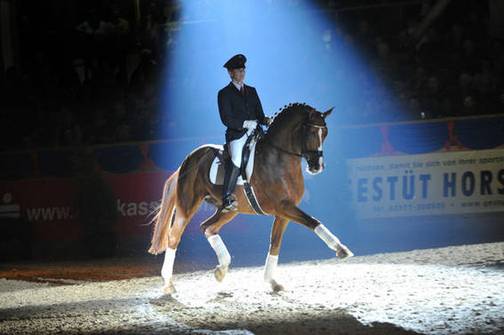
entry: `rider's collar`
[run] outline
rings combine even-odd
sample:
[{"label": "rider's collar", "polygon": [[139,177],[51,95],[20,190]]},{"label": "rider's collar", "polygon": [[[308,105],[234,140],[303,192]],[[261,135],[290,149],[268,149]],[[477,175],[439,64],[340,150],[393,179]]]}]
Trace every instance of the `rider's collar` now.
[{"label": "rider's collar", "polygon": [[[241,86],[239,84],[232,80],[231,83],[232,81],[232,83],[237,89],[239,91],[241,90]],[[242,86],[245,85],[243,81],[242,83]]]}]

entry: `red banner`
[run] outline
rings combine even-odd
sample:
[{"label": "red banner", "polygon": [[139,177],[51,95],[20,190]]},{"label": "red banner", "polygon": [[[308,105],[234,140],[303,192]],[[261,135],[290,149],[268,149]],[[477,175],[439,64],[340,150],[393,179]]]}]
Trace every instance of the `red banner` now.
[{"label": "red banner", "polygon": [[[117,211],[114,227],[114,232],[123,237],[150,234],[151,227],[145,224],[152,218],[152,211],[159,205],[164,182],[171,173],[164,171],[156,172],[124,174],[103,174],[100,178],[93,180],[83,180],[67,178],[48,178],[0,182],[0,220],[7,218],[28,222],[32,228],[33,237],[37,240],[75,240],[80,238],[83,230],[81,218],[90,214],[81,212],[84,208],[93,206],[94,196],[103,197],[102,193],[108,191],[111,197],[110,202],[114,204]],[[95,186],[89,187],[94,182]]]}]

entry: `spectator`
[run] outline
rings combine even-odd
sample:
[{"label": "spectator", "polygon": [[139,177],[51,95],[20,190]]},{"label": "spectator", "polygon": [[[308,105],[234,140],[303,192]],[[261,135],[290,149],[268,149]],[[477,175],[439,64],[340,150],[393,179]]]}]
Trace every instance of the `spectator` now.
[{"label": "spectator", "polygon": [[[145,1],[140,3],[140,21],[119,5],[91,8],[79,19],[26,13],[20,13],[20,40],[33,43],[21,43],[20,53],[24,55],[20,65],[7,70],[0,82],[0,123],[4,149],[31,148],[36,143],[41,146],[56,146],[109,143],[125,141],[159,139],[165,131],[177,126],[165,116],[157,114],[159,77],[164,65],[166,45],[174,46],[177,41],[174,37],[182,18],[197,21],[198,17],[181,17],[180,5],[160,1]],[[319,94],[332,94],[330,82],[345,82],[344,92],[357,92],[351,98],[343,99],[341,108],[357,123],[504,112],[504,41],[487,33],[486,14],[478,1],[469,9],[455,2],[451,6],[452,16],[444,18],[443,24],[434,23],[427,31],[417,48],[408,48],[406,43],[434,2],[424,1],[412,11],[403,11],[402,30],[381,30],[382,24],[372,10],[348,12],[338,10],[350,1],[322,1],[330,12],[327,17],[339,20],[337,27],[325,27],[319,39],[322,52],[319,63],[332,70],[320,74]],[[334,64],[341,48],[357,50],[371,63],[365,70],[356,71],[342,63]],[[189,71],[183,78],[166,78],[167,84],[184,85],[189,92],[197,82]],[[200,13],[206,19],[197,24],[212,22],[208,11]],[[302,11],[299,1],[291,1],[289,7]],[[344,29],[347,19],[355,29]],[[394,106],[392,96],[401,108]],[[277,4],[270,1],[272,8]]]}]

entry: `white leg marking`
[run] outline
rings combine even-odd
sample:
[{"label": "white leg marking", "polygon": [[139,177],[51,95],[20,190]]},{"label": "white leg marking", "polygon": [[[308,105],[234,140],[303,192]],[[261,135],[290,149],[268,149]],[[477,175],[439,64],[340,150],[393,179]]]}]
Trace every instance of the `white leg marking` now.
[{"label": "white leg marking", "polygon": [[231,257],[227,249],[220,236],[220,235],[216,234],[212,235],[207,238],[211,246],[215,252],[217,256],[219,264],[219,266],[223,266],[225,267],[229,266],[229,265],[231,261]]},{"label": "white leg marking", "polygon": [[350,249],[340,242],[340,240],[329,231],[323,224],[319,224],[314,230],[314,231],[328,246],[332,250],[336,251],[336,256],[343,259],[345,258],[354,256],[353,252]]},{"label": "white leg marking", "polygon": [[166,284],[167,283],[169,282],[172,276],[173,272],[173,268],[176,251],[176,249],[172,249],[168,247],[165,252],[165,256],[161,272],[161,274]]},{"label": "white leg marking", "polygon": [[264,272],[264,281],[270,283],[273,279],[274,277],[274,273],[277,267],[278,261],[278,255],[272,255],[268,253],[266,260]]},{"label": "white leg marking", "polygon": [[327,229],[323,224],[319,224],[314,230],[315,233],[327,244],[330,249],[337,251],[337,249],[341,244],[340,240]]}]

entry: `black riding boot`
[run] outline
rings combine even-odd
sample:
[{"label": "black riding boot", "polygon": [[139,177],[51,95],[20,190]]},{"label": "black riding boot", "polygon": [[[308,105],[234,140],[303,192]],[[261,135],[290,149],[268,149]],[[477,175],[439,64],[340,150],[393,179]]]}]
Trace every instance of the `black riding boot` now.
[{"label": "black riding boot", "polygon": [[237,179],[240,173],[240,168],[235,166],[233,162],[229,159],[227,166],[225,170],[224,178],[223,191],[223,207],[222,211],[225,212],[235,210],[237,210],[237,202],[233,195],[234,190],[236,185]]}]

